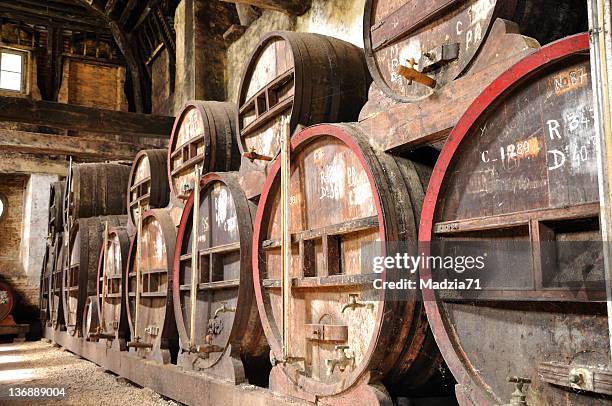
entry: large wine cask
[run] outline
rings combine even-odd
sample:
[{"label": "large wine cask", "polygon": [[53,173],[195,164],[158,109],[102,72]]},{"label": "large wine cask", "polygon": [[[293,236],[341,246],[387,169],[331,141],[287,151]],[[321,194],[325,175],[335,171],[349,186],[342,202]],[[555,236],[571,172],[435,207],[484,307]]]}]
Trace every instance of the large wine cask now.
[{"label": "large wine cask", "polygon": [[114,163],[87,163],[85,164],[77,164],[72,167],[72,171],[68,178],[64,195],[63,210],[63,218],[64,224],[68,224],[68,218],[75,219],[109,215],[121,215],[127,213],[126,203],[127,199],[126,194],[130,171],[130,166]]},{"label": "large wine cask", "polygon": [[[181,347],[178,359],[179,366],[189,370],[204,371],[239,384],[247,379],[251,382],[264,378],[267,371],[264,365],[269,364],[268,351],[255,302],[252,279],[252,223],[256,206],[245,197],[237,172],[224,173],[210,173],[201,178],[197,220],[197,247],[194,247],[194,209],[195,191],[187,202],[179,227],[174,258],[173,294],[175,314]],[[193,248],[197,248],[195,268],[199,270],[194,276]],[[194,307],[192,300],[194,291],[196,300]],[[192,319],[195,325],[191,329]]]},{"label": "large wine cask", "polygon": [[[450,135],[432,175],[420,225],[422,248],[427,256],[481,256],[484,269],[461,273],[422,266],[421,277],[432,284],[423,294],[430,324],[445,359],[458,383],[457,396],[462,405],[482,405],[505,404],[523,394],[530,405],[610,404],[612,387],[602,244],[600,236],[597,149],[589,57],[589,37],[583,34],[556,42],[527,57],[493,82],[475,101]],[[445,279],[467,283],[477,279],[481,290],[436,289],[434,284]]]},{"label": "large wine cask", "polygon": [[39,287],[39,317],[42,327],[45,327],[49,321],[50,309],[49,292],[50,294],[50,280],[53,261],[52,260],[51,253],[54,248],[51,242],[47,242],[41,268],[41,271]]},{"label": "large wine cask", "polygon": [[63,315],[66,329],[72,336],[81,332],[83,311],[88,297],[96,294],[97,284],[97,274],[100,250],[103,243],[103,234],[106,227],[126,226],[127,216],[113,216],[79,218],[73,225],[68,242],[64,244],[62,255],[62,286],[61,291]]},{"label": "large wine cask", "polygon": [[49,319],[53,328],[58,328],[64,325],[64,315],[62,307],[62,285],[63,263],[63,258],[64,252],[68,249],[64,244],[64,233],[59,233],[55,235],[53,247],[54,247],[49,259],[53,264],[50,274],[49,305]]},{"label": "large wine cask", "polygon": [[168,152],[164,149],[155,149],[153,150],[144,150],[138,153],[134,160],[129,178],[127,196],[128,219],[130,228],[133,230],[136,226],[136,221],[138,214],[139,206],[143,212],[155,208],[162,208],[168,205],[170,197],[167,166]]},{"label": "large wine cask", "polygon": [[188,197],[195,184],[194,168],[196,164],[200,167],[201,174],[216,171],[226,171],[237,170],[240,165],[240,157],[235,137],[237,108],[235,104],[226,102],[204,101],[193,100],[186,103],[178,114],[174,124],[168,150],[168,174],[171,194],[177,199],[178,203],[183,203]]},{"label": "large wine cask", "polygon": [[66,182],[64,181],[50,183],[50,189],[48,223],[48,232],[52,239],[54,234],[63,231],[63,215],[64,217],[63,208],[63,202]]},{"label": "large wine cask", "polygon": [[279,150],[281,133],[289,126],[292,133],[299,125],[306,126],[326,122],[355,121],[366,100],[370,79],[361,49],[351,44],[335,38],[317,34],[277,31],[265,35],[255,49],[245,69],[239,89],[238,145],[243,156],[251,157],[258,166],[265,166],[266,162],[276,157]]},{"label": "large wine cask", "polygon": [[[430,170],[427,166],[376,151],[370,145],[363,129],[353,124],[312,126],[294,136],[292,142],[287,218],[291,239],[291,254],[287,285],[283,289],[281,265],[281,212],[279,162],[272,166],[260,198],[254,230],[253,255],[254,281],[257,303],[274,364],[270,380],[271,388],[288,394],[293,387],[299,396],[309,400],[358,396],[353,400],[370,405],[381,395],[390,402],[387,392],[396,395],[434,393],[438,396],[448,390],[439,379],[444,366],[428,326],[423,306],[414,290],[398,301],[376,287],[382,280],[395,277],[392,268],[383,277],[372,269],[375,256],[392,255],[404,245],[415,255],[418,219]],[[287,309],[288,316],[285,324],[283,306]]]},{"label": "large wine cask", "polygon": [[435,88],[440,88],[464,73],[479,53],[496,19],[501,18],[517,23],[521,34],[535,38],[543,45],[568,35],[586,31],[588,27],[587,4],[581,1],[567,0],[468,0],[367,0],[364,13],[364,43],[368,67],[378,87],[391,97],[403,101],[415,101],[433,94],[433,90],[416,81],[411,82],[397,72],[400,66],[409,66],[409,59],[415,62],[414,69],[431,77],[436,83]]},{"label": "large wine cask", "polygon": [[131,340],[128,344],[130,351],[142,358],[162,363],[176,362],[178,347],[178,336],[172,299],[172,268],[176,241],[177,229],[168,209],[154,209],[142,214],[141,234],[137,233],[131,242],[127,272],[125,279],[126,301]]},{"label": "large wine cask", "polygon": [[97,307],[100,330],[97,338],[113,341],[112,345],[123,351],[129,337],[129,330],[125,300],[125,278],[128,262],[130,239],[127,228],[123,227],[112,227],[107,230],[106,237],[103,241],[99,258],[97,277]]}]

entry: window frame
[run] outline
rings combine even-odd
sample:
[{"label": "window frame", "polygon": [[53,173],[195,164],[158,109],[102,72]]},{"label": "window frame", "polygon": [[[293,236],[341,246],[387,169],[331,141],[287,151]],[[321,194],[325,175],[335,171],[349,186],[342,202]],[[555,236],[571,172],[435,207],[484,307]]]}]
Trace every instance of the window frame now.
[{"label": "window frame", "polygon": [[0,202],[2,205],[2,210],[0,213],[0,222],[2,222],[6,216],[8,209],[8,200],[6,196],[2,193],[0,193]]},{"label": "window frame", "polygon": [[[29,52],[21,50],[7,47],[3,46],[0,46],[0,71],[3,71],[1,64],[1,54],[5,53],[10,54],[17,55],[21,57],[21,77],[20,90],[7,89],[0,87],[0,92],[6,92],[14,94],[27,94],[28,86],[27,77],[28,79],[28,62]],[[12,72],[7,70],[3,70],[7,72]]]}]

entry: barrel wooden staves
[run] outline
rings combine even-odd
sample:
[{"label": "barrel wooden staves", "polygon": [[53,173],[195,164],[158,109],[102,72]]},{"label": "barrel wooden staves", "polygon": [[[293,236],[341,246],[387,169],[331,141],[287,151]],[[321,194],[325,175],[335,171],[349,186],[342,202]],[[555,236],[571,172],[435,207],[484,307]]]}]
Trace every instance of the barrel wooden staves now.
[{"label": "barrel wooden staves", "polygon": [[63,231],[63,203],[66,181],[52,182],[50,186],[49,211],[49,219],[48,232],[52,239],[54,234]]},{"label": "barrel wooden staves", "polygon": [[280,149],[280,137],[289,124],[293,133],[299,125],[306,126],[326,122],[355,121],[366,100],[370,80],[362,50],[353,45],[338,39],[317,34],[276,31],[265,35],[256,47],[244,72],[239,90],[238,145],[243,156],[250,158],[260,168],[276,157]]},{"label": "barrel wooden staves", "polygon": [[[142,236],[136,234],[131,243],[129,257],[130,261],[127,269],[126,290],[128,296],[126,301],[131,340],[128,344],[130,351],[143,358],[163,363],[175,362],[178,350],[178,336],[172,301],[172,267],[176,241],[177,229],[168,209],[154,209],[143,213],[142,226]],[[142,242],[139,254],[137,241]],[[136,276],[140,274],[140,284]]]},{"label": "barrel wooden staves", "polygon": [[8,283],[0,281],[0,323],[5,322],[10,318],[12,318],[12,312],[14,308],[15,302],[16,297],[13,289]]},{"label": "barrel wooden staves", "polygon": [[[254,281],[257,303],[274,364],[270,378],[270,389],[327,404],[387,404],[390,395],[402,395],[432,389],[427,385],[437,381],[433,389],[439,396],[444,390],[437,373],[444,368],[427,324],[423,306],[413,291],[401,300],[389,300],[382,290],[375,289],[375,282],[383,277],[373,272],[371,264],[376,253],[391,255],[399,248],[398,240],[412,242],[412,253],[416,248],[416,227],[430,168],[373,150],[361,128],[350,124],[313,126],[295,135],[292,141],[290,187],[288,196],[291,257],[288,284],[288,299],[283,299],[281,263],[281,219],[279,161],[272,167],[260,198],[254,230],[253,255]],[[289,315],[287,326],[283,321],[283,301]]]},{"label": "barrel wooden staves", "polygon": [[118,216],[114,215],[77,219],[71,230],[68,244],[64,243],[62,255],[62,288],[61,292],[65,326],[68,332],[73,336],[81,332],[85,302],[89,296],[96,295],[98,265],[100,252],[103,241],[103,233],[107,222],[109,227],[126,226],[127,216]]},{"label": "barrel wooden staves", "polygon": [[59,233],[54,236],[53,250],[49,259],[53,265],[50,271],[49,307],[49,318],[51,325],[54,329],[61,329],[65,325],[62,304],[62,289],[63,259],[63,253],[68,250],[63,243],[63,233]]},{"label": "barrel wooden staves", "polygon": [[[248,200],[240,186],[238,173],[210,173],[201,178],[200,187],[197,226],[197,275],[193,275],[193,240],[194,192],[186,204],[179,228],[174,259],[173,293],[174,307],[181,348],[178,358],[178,365],[189,370],[204,371],[235,383],[241,383],[247,380],[266,379],[269,368],[268,350],[259,318],[253,291],[251,259],[252,249],[252,219],[255,213],[255,205]],[[194,286],[196,290],[196,306],[192,310]],[[250,368],[252,374],[246,375],[244,370]],[[195,325],[191,329],[192,319]]]},{"label": "barrel wooden staves", "polygon": [[[364,13],[364,46],[369,69],[378,87],[390,97],[402,101],[415,101],[433,95],[433,88],[438,89],[455,79],[469,68],[487,39],[490,30],[497,17],[510,20],[518,24],[521,34],[535,38],[543,45],[568,35],[586,31],[588,27],[586,3],[569,0],[523,0],[519,1],[485,0],[462,1],[458,0],[367,0]],[[436,83],[426,85],[427,79],[432,79]]]},{"label": "barrel wooden staves", "polygon": [[144,211],[155,208],[162,208],[167,206],[169,202],[170,194],[168,178],[167,164],[168,152],[164,149],[157,149],[155,150],[144,150],[138,153],[134,160],[130,174],[128,185],[127,197],[128,217],[130,229],[134,230],[136,226],[137,212],[140,203]]},{"label": "barrel wooden staves", "polygon": [[83,319],[81,336],[88,341],[98,341],[99,321],[98,317],[99,313],[97,297],[95,296],[89,296],[86,301],[83,312]]},{"label": "barrel wooden staves", "polygon": [[97,301],[98,317],[100,328],[96,333],[96,338],[112,341],[112,347],[118,350],[125,350],[129,334],[129,330],[125,300],[125,274],[127,268],[130,240],[127,229],[123,227],[110,227],[106,239],[106,245],[102,244],[99,258],[97,280]]},{"label": "barrel wooden staves", "polygon": [[41,274],[39,288],[39,316],[42,328],[50,324],[50,288],[51,284],[50,283],[54,260],[53,252],[54,248],[51,242],[47,242],[41,268]]},{"label": "barrel wooden staves", "polygon": [[[475,101],[450,135],[432,175],[420,225],[422,248],[426,254],[444,253],[443,247],[459,247],[455,255],[461,255],[476,244],[476,255],[485,256],[484,268],[478,275],[482,291],[433,290],[433,286],[423,292],[429,321],[443,355],[458,383],[457,396],[461,405],[488,405],[512,403],[525,394],[527,404],[539,405],[582,404],[610,404],[612,392],[612,370],[608,367],[610,360],[602,245],[599,227],[599,203],[597,165],[597,137],[595,129],[589,58],[589,37],[583,34],[556,42],[527,57],[493,82]],[[421,268],[421,278],[435,282],[448,275],[437,269]],[[466,240],[472,245],[461,247]]]},{"label": "barrel wooden staves", "polygon": [[88,163],[86,164],[77,164],[72,167],[72,172],[69,177],[64,195],[63,210],[63,217],[64,225],[68,225],[68,218],[76,219],[107,215],[121,215],[127,212],[126,204],[127,200],[126,194],[130,171],[130,166],[113,163]]},{"label": "barrel wooden staves", "polygon": [[194,166],[198,164],[204,173],[216,171],[226,171],[237,170],[240,164],[239,151],[235,143],[237,106],[233,103],[209,101],[200,101],[194,100],[186,103],[178,114],[174,124],[168,150],[168,177],[170,181],[170,189],[172,196],[178,199],[175,203],[182,205],[188,197],[195,183],[194,174]]}]

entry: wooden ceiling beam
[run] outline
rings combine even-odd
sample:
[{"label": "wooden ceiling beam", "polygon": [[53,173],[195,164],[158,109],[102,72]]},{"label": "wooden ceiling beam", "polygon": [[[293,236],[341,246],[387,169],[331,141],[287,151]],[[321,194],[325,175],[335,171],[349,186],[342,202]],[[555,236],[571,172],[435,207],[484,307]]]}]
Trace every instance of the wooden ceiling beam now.
[{"label": "wooden ceiling beam", "polygon": [[141,149],[149,146],[136,143],[131,143],[119,142],[113,139],[87,139],[75,136],[68,136],[0,129],[0,150],[24,153],[28,153],[50,155],[61,155],[72,156],[78,159],[118,159],[132,160]]},{"label": "wooden ceiling beam", "polygon": [[35,101],[23,98],[0,96],[0,121],[19,122],[77,131],[85,131],[93,133],[169,139],[174,121],[173,117],[115,111],[46,101]]},{"label": "wooden ceiling beam", "polygon": [[104,9],[104,13],[108,16],[110,16],[112,12],[113,12],[118,1],[119,0],[108,0],[106,4]]},{"label": "wooden ceiling beam", "polygon": [[126,24],[129,18],[137,3],[137,1],[135,0],[128,0],[128,2],[124,8],[118,20],[118,24],[123,28]]},{"label": "wooden ceiling beam", "polygon": [[303,15],[311,6],[312,0],[221,0],[226,2],[240,4],[246,4],[258,7],[264,9],[269,9],[286,13],[292,15]]},{"label": "wooden ceiling beam", "polygon": [[108,27],[97,26],[93,26],[85,24],[81,24],[73,21],[57,18],[58,19],[45,18],[25,13],[17,12],[5,9],[0,4],[0,15],[5,18],[10,20],[19,21],[30,24],[42,26],[46,26],[53,25],[57,26],[64,25],[69,27],[64,27],[65,30],[84,32],[96,33],[109,35],[110,33]]},{"label": "wooden ceiling beam", "polygon": [[93,18],[89,15],[85,14],[75,14],[67,11],[63,12],[55,12],[48,9],[32,7],[14,3],[14,2],[7,3],[7,2],[0,3],[0,7],[5,10],[13,11],[42,18],[65,22],[76,22],[82,25],[90,25],[96,27],[104,27],[105,25],[103,20]]}]

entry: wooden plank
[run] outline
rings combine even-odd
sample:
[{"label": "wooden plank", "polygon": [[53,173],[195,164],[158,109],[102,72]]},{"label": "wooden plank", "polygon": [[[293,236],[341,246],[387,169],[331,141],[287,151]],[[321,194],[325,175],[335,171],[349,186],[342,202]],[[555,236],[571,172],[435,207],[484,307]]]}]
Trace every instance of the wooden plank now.
[{"label": "wooden plank", "polygon": [[483,217],[476,219],[471,219],[436,223],[433,230],[434,234],[447,235],[465,232],[496,229],[514,227],[524,225],[528,225],[530,220],[535,219],[542,221],[581,219],[599,216],[599,203],[597,202],[557,209],[537,210],[532,210],[516,213],[495,216]]},{"label": "wooden plank", "polygon": [[25,153],[29,153],[53,155],[71,155],[77,158],[120,159],[132,160],[144,145],[119,142],[113,140],[91,139],[84,139],[79,137],[37,133],[4,129],[0,129],[0,148],[4,150]]},{"label": "wooden plank", "polygon": [[[373,274],[334,275],[325,277],[294,277],[291,284],[293,289],[322,289],[356,287],[372,284],[374,280],[381,278],[380,274],[371,273]],[[279,279],[264,279],[262,285],[266,288],[280,288],[281,284]]]},{"label": "wooden plank", "polygon": [[311,6],[311,0],[221,0],[226,2],[240,4],[246,4],[258,7],[264,9],[269,9],[288,13],[294,15],[303,15]]},{"label": "wooden plank", "polygon": [[57,22],[65,22],[69,23],[73,22],[77,22],[81,24],[100,28],[104,27],[104,24],[89,15],[74,12],[74,10],[65,10],[62,12],[55,12],[48,9],[42,9],[38,10],[32,7],[16,4],[13,2],[3,2],[0,8],[25,14],[26,16],[29,15],[50,20],[53,20]]},{"label": "wooden plank", "polygon": [[[325,236],[339,236],[374,228],[378,228],[378,216],[372,216],[370,217],[362,218],[353,220],[324,227],[302,231],[296,233],[292,233],[292,243],[293,243],[321,238]],[[262,245],[264,249],[278,248],[280,245],[280,240],[265,240]]]},{"label": "wooden plank", "polygon": [[62,176],[66,176],[68,168],[68,162],[64,160],[54,160],[44,159],[25,154],[11,153],[0,153],[0,173],[21,173],[25,174],[42,173]]},{"label": "wooden plank", "polygon": [[127,135],[169,139],[174,119],[173,117],[113,111],[46,101],[35,101],[23,98],[0,96],[0,120],[55,127],[63,129],[108,134]]},{"label": "wooden plank", "polygon": [[375,26],[371,28],[372,47],[374,51],[383,46],[391,43],[397,39],[414,31],[430,21],[452,6],[456,6],[464,0],[431,0],[426,2],[406,2],[391,14]]}]

